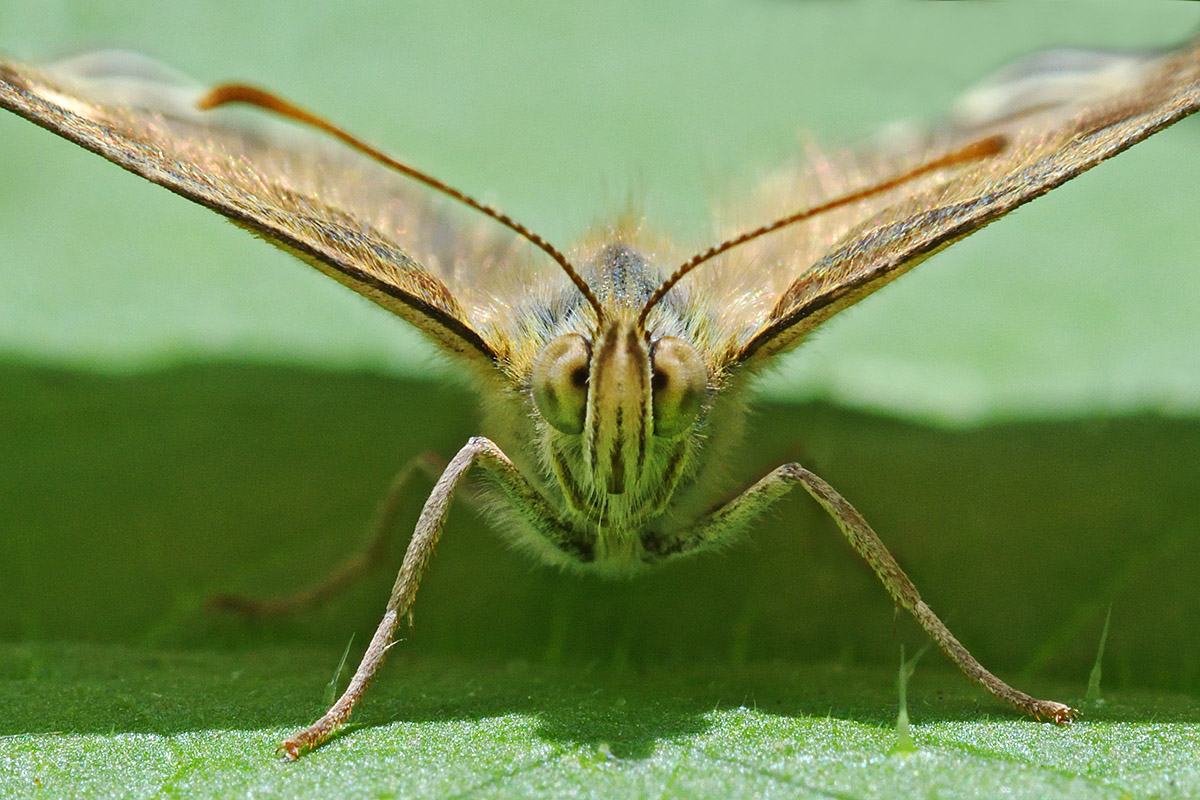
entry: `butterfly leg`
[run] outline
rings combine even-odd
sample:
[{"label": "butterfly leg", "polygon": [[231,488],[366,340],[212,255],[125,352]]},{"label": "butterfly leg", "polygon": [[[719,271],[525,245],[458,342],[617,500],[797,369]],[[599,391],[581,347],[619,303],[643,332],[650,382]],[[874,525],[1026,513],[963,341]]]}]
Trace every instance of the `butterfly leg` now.
[{"label": "butterfly leg", "polygon": [[474,437],[456,454],[439,477],[422,510],[399,571],[383,616],[345,692],[324,715],[308,728],[282,742],[278,749],[287,760],[295,760],[301,754],[318,746],[346,722],[384,660],[387,652],[396,640],[395,633],[402,620],[412,623],[412,607],[419,584],[426,571],[445,523],[450,502],[456,489],[473,466],[481,469],[486,479],[495,484],[514,512],[538,530],[546,533],[555,544],[570,542],[572,535],[558,520],[551,507],[494,443],[484,437]]},{"label": "butterfly leg", "polygon": [[236,594],[215,594],[206,601],[210,608],[256,618],[294,613],[321,604],[347,588],[368,571],[380,565],[386,558],[390,534],[401,511],[422,481],[434,482],[446,465],[442,459],[433,453],[427,453],[408,462],[395,477],[384,499],[378,507],[371,524],[369,538],[360,549],[350,555],[316,583],[290,594],[260,599]]},{"label": "butterfly leg", "polygon": [[1033,717],[1063,723],[1072,722],[1078,711],[1062,703],[1037,699],[1010,686],[982,666],[953,635],[922,599],[917,589],[876,534],[857,510],[824,480],[795,463],[780,466],[753,485],[741,495],[717,509],[696,527],[680,532],[675,539],[665,541],[663,555],[680,553],[718,543],[737,532],[799,483],[832,517],[855,550],[872,568],[896,603],[908,610],[948,657],[970,678],[980,684],[995,697],[1006,701]]}]

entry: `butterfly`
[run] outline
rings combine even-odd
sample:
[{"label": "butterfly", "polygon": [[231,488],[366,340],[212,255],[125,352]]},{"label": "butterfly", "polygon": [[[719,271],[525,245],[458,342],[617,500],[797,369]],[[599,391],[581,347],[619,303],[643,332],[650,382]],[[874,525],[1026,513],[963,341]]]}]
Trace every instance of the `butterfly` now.
[{"label": "butterfly", "polygon": [[[956,241],[1200,108],[1200,39],[1159,53],[1045,52],[1014,63],[966,93],[939,123],[785,170],[765,181],[757,201],[763,223],[736,231],[706,251],[682,256],[635,219],[620,219],[564,252],[506,214],[384,153],[288,101],[246,84],[199,85],[149,60],[123,53],[94,53],[38,69],[0,59],[0,105],[157,184],[223,215],[414,325],[472,377],[481,397],[483,435],[472,437],[445,465],[419,461],[402,470],[381,509],[368,551],[386,534],[395,505],[422,472],[435,475],[383,615],[349,686],[322,717],[279,745],[289,760],[319,745],[347,721],[410,613],[455,496],[488,505],[502,530],[538,560],[619,575],[724,545],[795,488],[802,488],[825,509],[897,603],[910,612],[953,662],[988,691],[1034,717],[1067,723],[1078,713],[1066,704],[1032,697],[1006,684],[976,661],[929,607],[869,524],[833,487],[798,463],[786,463],[728,498],[722,466],[739,439],[747,385],[779,355],[800,345],[817,326]],[[317,588],[274,603],[223,596],[218,604],[251,613],[295,607],[322,599],[364,567],[357,555]]]}]

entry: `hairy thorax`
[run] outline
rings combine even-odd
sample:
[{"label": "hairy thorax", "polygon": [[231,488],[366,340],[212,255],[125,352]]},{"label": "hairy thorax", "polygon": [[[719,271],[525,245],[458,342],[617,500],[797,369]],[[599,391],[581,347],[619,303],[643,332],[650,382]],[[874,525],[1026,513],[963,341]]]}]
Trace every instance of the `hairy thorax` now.
[{"label": "hairy thorax", "polygon": [[549,561],[623,573],[657,560],[663,538],[676,519],[680,491],[695,483],[707,453],[708,418],[722,377],[711,331],[713,314],[704,304],[667,299],[645,320],[639,314],[654,288],[662,282],[661,271],[637,251],[616,240],[601,245],[589,262],[603,313],[597,322],[575,292],[540,304],[514,327],[527,333],[527,345],[510,350],[507,371],[519,388],[488,404],[484,428],[527,473],[539,474],[538,488],[556,514],[570,546],[546,548],[547,532],[516,519],[517,542]]}]

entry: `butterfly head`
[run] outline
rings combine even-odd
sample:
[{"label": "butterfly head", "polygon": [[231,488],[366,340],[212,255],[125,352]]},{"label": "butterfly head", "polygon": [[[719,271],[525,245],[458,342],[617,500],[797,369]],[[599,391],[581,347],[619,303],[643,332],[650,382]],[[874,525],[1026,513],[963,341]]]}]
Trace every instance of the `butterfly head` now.
[{"label": "butterfly head", "polygon": [[604,319],[594,337],[572,332],[552,339],[542,350],[533,366],[532,385],[535,404],[544,421],[561,435],[552,446],[556,472],[563,468],[573,473],[560,481],[577,481],[590,489],[586,494],[622,495],[631,491],[643,494],[651,483],[670,490],[678,476],[662,475],[663,452],[683,451],[675,445],[693,429],[706,395],[708,375],[701,357],[688,341],[671,336],[651,337],[634,316],[622,315]]}]

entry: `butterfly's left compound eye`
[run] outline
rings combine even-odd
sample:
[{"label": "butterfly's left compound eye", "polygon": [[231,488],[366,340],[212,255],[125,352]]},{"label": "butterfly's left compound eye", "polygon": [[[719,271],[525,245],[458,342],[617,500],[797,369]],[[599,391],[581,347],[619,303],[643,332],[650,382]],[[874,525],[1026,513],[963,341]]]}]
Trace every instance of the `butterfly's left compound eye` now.
[{"label": "butterfly's left compound eye", "polygon": [[706,390],[707,374],[699,354],[690,344],[681,339],[664,336],[654,344],[651,356],[652,365],[653,409],[654,435],[669,438],[678,436],[690,427],[699,413]]},{"label": "butterfly's left compound eye", "polygon": [[591,354],[590,344],[584,336],[577,334],[566,334],[550,341],[538,356],[533,367],[532,384],[535,405],[548,423],[562,433],[580,434],[584,427],[587,399],[587,387]]}]

